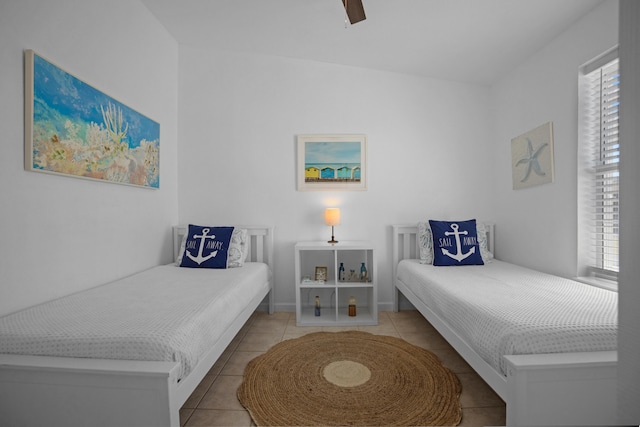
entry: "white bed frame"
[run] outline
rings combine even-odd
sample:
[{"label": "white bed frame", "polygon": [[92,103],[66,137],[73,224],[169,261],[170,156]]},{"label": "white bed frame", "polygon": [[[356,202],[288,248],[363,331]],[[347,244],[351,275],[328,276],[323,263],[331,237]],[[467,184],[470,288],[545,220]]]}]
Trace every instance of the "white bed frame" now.
[{"label": "white bed frame", "polygon": [[[469,364],[506,403],[506,426],[614,425],[617,420],[616,396],[617,351],[573,353],[518,355],[506,356],[507,376],[503,375],[482,359],[451,327],[446,319],[436,314],[417,297],[397,276],[397,266],[402,259],[419,259],[417,225],[393,225],[393,246],[394,310],[398,311],[399,291],[431,323]],[[489,250],[494,251],[494,224],[487,223]]]},{"label": "white bed frame", "polygon": [[[274,294],[273,289],[273,227],[242,227],[248,229],[250,244],[249,261],[266,262],[271,268],[271,279],[267,290],[253,298],[241,314],[235,318],[232,325],[194,368],[186,378],[178,382],[177,377],[180,365],[174,362],[138,361],[12,355],[0,354],[0,425],[5,426],[154,426],[180,426],[179,410],[219,357],[263,300],[268,294],[269,314],[273,313]],[[174,260],[177,255],[186,226],[177,226],[173,228],[174,238]]]}]

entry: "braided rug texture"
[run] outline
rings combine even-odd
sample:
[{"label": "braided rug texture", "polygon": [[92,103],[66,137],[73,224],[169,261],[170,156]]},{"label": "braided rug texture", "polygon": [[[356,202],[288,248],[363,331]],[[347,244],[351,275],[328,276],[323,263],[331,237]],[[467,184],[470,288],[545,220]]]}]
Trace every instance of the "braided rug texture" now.
[{"label": "braided rug texture", "polygon": [[462,386],[455,374],[445,367],[433,353],[394,337],[378,335],[357,331],[342,332],[321,332],[308,334],[300,338],[280,342],[264,354],[250,361],[245,370],[243,381],[236,394],[258,426],[307,426],[316,425],[331,426],[346,425],[379,426],[453,426],[460,424],[462,413],[459,398]]}]

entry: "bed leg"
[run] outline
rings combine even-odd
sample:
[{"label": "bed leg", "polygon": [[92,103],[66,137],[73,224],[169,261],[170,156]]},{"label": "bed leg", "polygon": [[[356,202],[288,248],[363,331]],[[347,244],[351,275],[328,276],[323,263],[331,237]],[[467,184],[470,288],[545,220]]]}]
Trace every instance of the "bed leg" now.
[{"label": "bed leg", "polygon": [[392,293],[393,295],[393,306],[392,308],[394,312],[398,312],[399,310],[399,304],[400,292],[396,286],[394,284]]},{"label": "bed leg", "polygon": [[275,299],[273,286],[269,293],[268,300],[268,313],[271,314],[269,315],[274,314],[274,311]]}]

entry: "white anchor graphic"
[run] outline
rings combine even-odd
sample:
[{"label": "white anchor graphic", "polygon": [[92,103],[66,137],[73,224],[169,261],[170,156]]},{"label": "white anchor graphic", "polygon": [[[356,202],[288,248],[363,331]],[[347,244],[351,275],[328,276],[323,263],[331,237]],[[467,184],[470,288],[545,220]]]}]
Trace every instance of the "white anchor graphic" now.
[{"label": "white anchor graphic", "polygon": [[205,227],[202,231],[202,235],[194,235],[194,239],[200,239],[200,243],[198,255],[196,256],[191,255],[187,250],[186,253],[188,257],[199,265],[205,261],[214,257],[215,257],[218,251],[217,250],[208,255],[203,257],[202,255],[206,240],[207,239],[215,239],[215,235],[208,236],[210,229]]},{"label": "white anchor graphic", "polygon": [[442,253],[447,256],[458,261],[459,262],[466,258],[475,253],[475,246],[470,249],[466,254],[461,252],[461,248],[460,235],[466,235],[469,233],[466,231],[459,231],[459,225],[455,223],[451,225],[453,232],[445,232],[444,234],[447,236],[454,235],[456,242],[456,248],[457,250],[455,254],[451,254],[446,248],[442,248]]}]

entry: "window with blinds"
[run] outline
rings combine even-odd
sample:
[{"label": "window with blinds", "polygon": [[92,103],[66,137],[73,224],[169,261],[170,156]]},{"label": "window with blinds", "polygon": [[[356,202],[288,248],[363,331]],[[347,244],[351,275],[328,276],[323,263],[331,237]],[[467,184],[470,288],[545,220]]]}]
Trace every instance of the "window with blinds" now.
[{"label": "window with blinds", "polygon": [[580,232],[584,234],[587,247],[585,264],[589,275],[616,281],[619,268],[619,178],[620,147],[618,134],[620,83],[619,62],[616,48],[591,63],[584,66],[582,70],[580,90],[582,127],[580,148],[587,177],[581,181],[585,183],[579,190],[583,195],[581,208],[585,210]]}]

